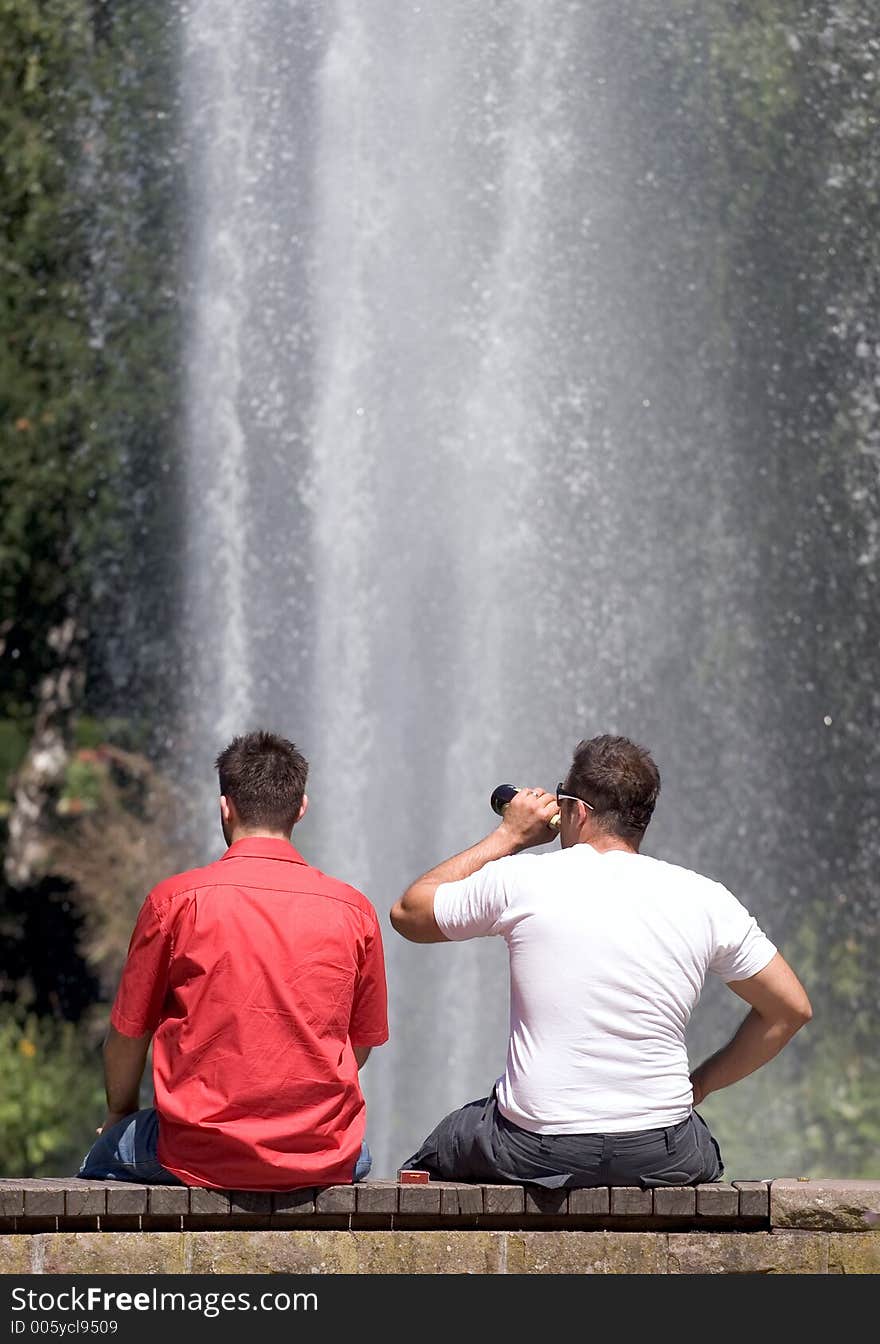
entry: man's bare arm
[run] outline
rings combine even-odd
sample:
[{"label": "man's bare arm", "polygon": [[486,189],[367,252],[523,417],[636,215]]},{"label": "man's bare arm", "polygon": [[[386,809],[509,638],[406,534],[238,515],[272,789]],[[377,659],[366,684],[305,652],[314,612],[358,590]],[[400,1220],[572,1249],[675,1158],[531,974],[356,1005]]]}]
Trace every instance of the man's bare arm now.
[{"label": "man's bare arm", "polygon": [[437,925],[434,915],[434,895],[439,885],[465,878],[482,869],[488,862],[517,853],[525,848],[548,843],[558,835],[549,825],[550,818],[558,811],[555,796],[542,791],[528,792],[522,789],[506,807],[504,817],[498,827],[472,847],[444,861],[415,880],[391,909],[390,920],[393,928],[407,940],[423,944],[449,941]]},{"label": "man's bare arm", "polygon": [[101,1128],[105,1128],[139,1109],[139,1091],[151,1039],[152,1032],[137,1038],[126,1036],[110,1025],[103,1047],[103,1054],[107,1115]]},{"label": "man's bare arm", "polygon": [[356,1046],[352,1046],[358,1069],[359,1071],[366,1062],[370,1055],[372,1047],[366,1046]]},{"label": "man's bare arm", "polygon": [[691,1075],[695,1106],[711,1093],[729,1086],[750,1074],[773,1058],[812,1017],[812,1009],[805,989],[781,954],[777,953],[763,970],[745,980],[729,982],[729,988],[751,1006],[751,1010],[729,1042],[695,1069]]}]

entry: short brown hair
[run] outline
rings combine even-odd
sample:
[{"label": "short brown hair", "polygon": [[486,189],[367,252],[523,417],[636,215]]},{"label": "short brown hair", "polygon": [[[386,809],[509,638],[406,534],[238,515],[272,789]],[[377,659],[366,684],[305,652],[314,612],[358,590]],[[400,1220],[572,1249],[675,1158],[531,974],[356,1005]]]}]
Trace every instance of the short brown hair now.
[{"label": "short brown hair", "polygon": [[260,827],[289,834],[298,818],[304,795],[309,763],[292,742],[266,731],[256,731],[244,735],[236,736],[218,756],[215,763],[219,776],[220,792],[231,801],[242,823],[247,827]]},{"label": "short brown hair", "polygon": [[576,747],[564,790],[592,804],[596,821],[605,829],[628,840],[642,837],[649,824],[660,789],[659,771],[649,751],[623,736],[602,735],[580,742]]}]

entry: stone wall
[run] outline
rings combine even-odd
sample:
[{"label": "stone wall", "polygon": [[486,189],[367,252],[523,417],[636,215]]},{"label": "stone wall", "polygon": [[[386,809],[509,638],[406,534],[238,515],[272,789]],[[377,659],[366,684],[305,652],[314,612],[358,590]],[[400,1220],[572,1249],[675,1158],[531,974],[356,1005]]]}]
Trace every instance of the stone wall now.
[{"label": "stone wall", "polygon": [[0,1181],[0,1274],[477,1274],[721,1274],[880,1274],[880,1182],[780,1180],[645,1191],[618,1188],[548,1194],[514,1186],[415,1186],[386,1182],[276,1195],[69,1181]]}]

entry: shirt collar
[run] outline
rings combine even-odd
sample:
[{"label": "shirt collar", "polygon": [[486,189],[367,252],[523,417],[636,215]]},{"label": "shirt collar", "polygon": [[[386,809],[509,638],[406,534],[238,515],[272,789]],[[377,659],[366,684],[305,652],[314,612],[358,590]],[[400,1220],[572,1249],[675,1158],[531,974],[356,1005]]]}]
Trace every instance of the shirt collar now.
[{"label": "shirt collar", "polygon": [[248,836],[235,841],[221,857],[221,861],[237,857],[272,859],[301,864],[307,863],[290,842],[278,838],[263,836]]}]

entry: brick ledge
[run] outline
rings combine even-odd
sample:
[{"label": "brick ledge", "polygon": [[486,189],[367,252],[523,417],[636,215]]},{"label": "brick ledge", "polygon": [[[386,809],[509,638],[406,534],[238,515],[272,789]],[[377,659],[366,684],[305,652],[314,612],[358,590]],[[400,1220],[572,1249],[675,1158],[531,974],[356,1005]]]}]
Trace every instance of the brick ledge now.
[{"label": "brick ledge", "polygon": [[217,1191],[195,1188],[53,1178],[0,1180],[0,1233],[21,1234],[55,1232],[256,1230],[461,1230],[754,1231],[771,1229],[880,1232],[880,1181],[805,1180],[788,1178],[645,1190],[625,1187],[554,1191],[520,1185],[470,1185],[435,1182],[419,1185],[382,1181],[280,1193]]}]

